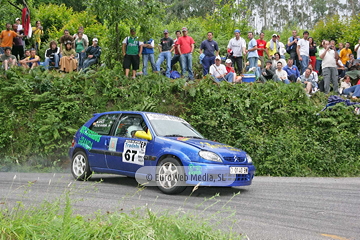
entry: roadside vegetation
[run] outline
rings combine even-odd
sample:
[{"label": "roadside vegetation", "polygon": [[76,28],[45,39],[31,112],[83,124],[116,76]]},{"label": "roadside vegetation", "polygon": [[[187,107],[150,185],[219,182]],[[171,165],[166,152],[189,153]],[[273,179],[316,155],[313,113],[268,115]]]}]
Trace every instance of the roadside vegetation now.
[{"label": "roadside vegetation", "polygon": [[[93,191],[97,188],[93,184],[83,188],[72,185],[67,187],[61,196],[53,200],[45,200],[34,206],[25,203],[20,201],[13,203],[5,197],[0,200],[0,240],[10,239],[14,240],[31,239],[125,239],[157,239],[161,240],[174,239],[207,239],[211,240],[234,239],[247,239],[246,235],[239,232],[233,219],[236,211],[227,207],[227,202],[223,203],[218,199],[219,194],[204,200],[201,204],[194,206],[191,212],[182,210],[181,206],[176,210],[152,210],[150,205],[129,209],[123,209],[121,202],[126,198],[136,197],[142,189],[141,187],[133,196],[125,196],[119,203],[119,207],[113,206],[114,212],[97,211],[91,214],[78,214],[79,210],[74,207],[83,200],[76,198],[75,193],[81,191]],[[19,188],[27,190],[22,194],[25,199],[35,182]],[[210,215],[204,210],[216,208],[217,210]],[[228,213],[227,217],[220,217],[219,213]],[[240,193],[232,195],[230,201]],[[226,227],[220,227],[226,221]],[[189,203],[185,200],[184,205]]]},{"label": "roadside vegetation", "polygon": [[73,136],[77,129],[95,113],[104,111],[129,110],[160,112],[182,117],[188,121],[205,136],[209,139],[229,144],[247,151],[252,157],[257,168],[257,175],[284,176],[360,176],[360,117],[354,114],[354,106],[346,107],[343,103],[321,112],[327,103],[327,96],[319,92],[309,99],[299,84],[282,84],[269,82],[265,84],[242,84],[232,85],[225,83],[216,86],[209,78],[186,83],[184,79],[171,80],[159,75],[152,74],[147,77],[140,77],[134,80],[123,77],[121,68],[111,70],[104,68],[97,72],[65,74],[57,74],[36,69],[28,74],[21,69],[7,71],[0,82],[0,120],[2,127],[0,134],[0,154],[2,171],[11,170],[8,165],[31,166],[40,169],[61,166],[69,167],[67,153]]}]

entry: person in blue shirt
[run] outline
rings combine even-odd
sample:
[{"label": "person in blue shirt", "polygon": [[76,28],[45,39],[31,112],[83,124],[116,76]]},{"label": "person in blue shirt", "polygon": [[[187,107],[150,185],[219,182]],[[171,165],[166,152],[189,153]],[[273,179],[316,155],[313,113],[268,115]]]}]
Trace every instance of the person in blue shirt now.
[{"label": "person in blue shirt", "polygon": [[219,48],[217,42],[213,40],[213,33],[208,31],[207,36],[208,39],[203,41],[201,44],[200,49],[200,54],[204,54],[203,58],[201,61],[201,62],[203,66],[203,76],[207,75],[209,71],[210,66],[215,63],[215,57],[219,55]]},{"label": "person in blue shirt", "polygon": [[154,54],[154,41],[153,39],[149,37],[150,35],[150,33],[148,33],[148,37],[147,39],[149,40],[144,41],[143,46],[142,54],[143,58],[143,75],[147,75],[148,74],[147,70],[148,66],[148,62],[150,61],[153,73],[154,72],[156,72],[156,66]]},{"label": "person in blue shirt", "polygon": [[291,58],[289,58],[287,64],[284,68],[282,69],[286,71],[288,75],[288,79],[292,82],[295,83],[300,76],[300,73],[297,67],[298,66],[293,65],[293,59]]}]

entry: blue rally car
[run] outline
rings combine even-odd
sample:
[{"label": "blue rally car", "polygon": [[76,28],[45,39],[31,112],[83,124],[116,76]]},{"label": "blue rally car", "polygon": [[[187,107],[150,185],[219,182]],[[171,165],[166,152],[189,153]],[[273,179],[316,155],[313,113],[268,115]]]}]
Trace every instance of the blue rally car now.
[{"label": "blue rally car", "polygon": [[181,118],[164,114],[145,112],[123,111],[96,113],[92,118],[79,129],[75,135],[69,153],[71,160],[71,170],[74,177],[80,180],[88,179],[93,172],[100,173],[108,173],[124,175],[131,177],[141,178],[156,184],[161,191],[167,194],[174,194],[182,192],[188,185],[213,186],[243,186],[250,185],[255,173],[255,168],[249,155],[240,149],[224,144],[207,140],[187,122]]}]

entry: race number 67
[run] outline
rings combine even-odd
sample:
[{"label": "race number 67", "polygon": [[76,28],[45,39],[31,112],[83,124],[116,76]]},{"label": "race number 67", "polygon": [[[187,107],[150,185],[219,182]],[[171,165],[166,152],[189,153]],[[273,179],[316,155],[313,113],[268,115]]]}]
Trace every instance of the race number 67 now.
[{"label": "race number 67", "polygon": [[135,156],[137,153],[137,151],[136,150],[132,150],[128,149],[125,153],[124,156],[126,161],[134,161]]}]

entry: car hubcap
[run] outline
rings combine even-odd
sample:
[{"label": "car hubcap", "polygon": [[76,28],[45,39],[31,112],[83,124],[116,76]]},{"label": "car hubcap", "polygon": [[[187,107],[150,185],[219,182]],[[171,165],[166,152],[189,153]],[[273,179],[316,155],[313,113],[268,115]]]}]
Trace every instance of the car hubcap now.
[{"label": "car hubcap", "polygon": [[85,171],[86,165],[86,161],[84,156],[82,155],[78,155],[74,158],[73,165],[73,171],[76,176],[81,176]]},{"label": "car hubcap", "polygon": [[170,189],[174,187],[177,183],[178,179],[178,166],[170,162],[167,162],[160,167],[159,174],[159,180],[158,180],[160,184],[163,188]]}]

